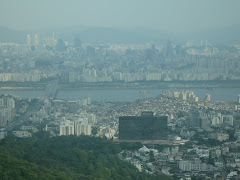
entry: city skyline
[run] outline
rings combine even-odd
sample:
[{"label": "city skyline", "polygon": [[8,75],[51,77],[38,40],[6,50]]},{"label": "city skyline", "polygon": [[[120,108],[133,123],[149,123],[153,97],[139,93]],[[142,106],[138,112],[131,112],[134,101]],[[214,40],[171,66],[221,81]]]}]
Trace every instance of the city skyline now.
[{"label": "city skyline", "polygon": [[97,0],[54,0],[48,1],[14,0],[8,1],[0,0],[0,169],[0,179],[6,180],[11,179],[105,179],[109,180],[134,179],[143,180],[147,179],[182,180],[205,179],[209,180],[240,179],[240,18],[240,1],[198,0],[133,0],[129,1]]}]

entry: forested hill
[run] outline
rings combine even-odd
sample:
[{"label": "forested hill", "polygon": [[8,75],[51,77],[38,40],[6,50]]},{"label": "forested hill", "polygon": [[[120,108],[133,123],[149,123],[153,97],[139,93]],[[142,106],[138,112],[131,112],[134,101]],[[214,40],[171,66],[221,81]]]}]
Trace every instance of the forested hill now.
[{"label": "forested hill", "polygon": [[113,143],[109,140],[87,136],[82,136],[78,137],[74,136],[49,137],[45,134],[39,133],[37,137],[26,139],[17,139],[13,136],[9,136],[1,141],[0,142],[0,180],[23,179],[27,179],[32,180],[37,179],[66,180],[79,179],[84,180],[101,179],[103,180],[108,179],[112,179],[116,180],[121,179],[127,180],[128,179],[172,179],[168,177],[160,175],[156,176],[140,172],[132,165],[119,159],[117,154],[121,151],[121,147],[118,145]]}]

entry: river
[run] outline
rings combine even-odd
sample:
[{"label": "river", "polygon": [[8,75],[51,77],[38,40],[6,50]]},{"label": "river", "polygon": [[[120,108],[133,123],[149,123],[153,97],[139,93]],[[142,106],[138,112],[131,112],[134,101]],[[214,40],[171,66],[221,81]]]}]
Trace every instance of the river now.
[{"label": "river", "polygon": [[[133,101],[139,98],[139,92],[143,90],[137,89],[102,89],[98,90],[94,89],[95,90],[59,90],[57,96],[58,99],[75,100],[78,98],[85,97],[89,97],[94,101],[106,101],[110,102],[125,101]],[[199,100],[203,100],[208,92],[211,96],[211,101],[236,101],[237,99],[238,94],[240,94],[240,88],[218,88],[212,89],[196,88],[182,89],[170,88],[170,89],[166,89],[168,90],[174,91],[191,90],[199,97]],[[11,94],[24,98],[33,98],[42,96],[44,94],[44,90],[0,90],[0,94]],[[167,90],[165,89],[144,89],[149,93],[149,97],[156,97],[160,95],[163,91]]]}]

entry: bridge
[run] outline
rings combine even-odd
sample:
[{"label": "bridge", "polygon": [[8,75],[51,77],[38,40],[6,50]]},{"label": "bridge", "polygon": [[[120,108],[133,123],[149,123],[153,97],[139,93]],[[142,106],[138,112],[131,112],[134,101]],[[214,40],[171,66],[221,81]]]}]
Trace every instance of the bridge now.
[{"label": "bridge", "polygon": [[45,92],[43,97],[40,98],[46,99],[55,98],[57,92],[58,86],[58,80],[51,80],[53,81],[49,81],[45,89]]},{"label": "bridge", "polygon": [[8,127],[5,129],[8,131],[10,131],[14,129],[15,127],[20,126],[34,113],[40,110],[43,105],[44,100],[52,98],[55,98],[57,93],[58,85],[58,80],[51,80],[53,81],[49,81],[46,86],[44,95],[37,100],[39,101],[37,101],[28,108],[27,112],[24,113],[18,120],[18,122],[15,122],[9,123]]}]

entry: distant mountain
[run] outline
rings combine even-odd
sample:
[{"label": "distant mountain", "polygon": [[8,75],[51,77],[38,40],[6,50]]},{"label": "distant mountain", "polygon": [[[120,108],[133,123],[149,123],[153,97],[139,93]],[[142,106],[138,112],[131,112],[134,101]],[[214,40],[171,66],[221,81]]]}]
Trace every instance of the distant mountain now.
[{"label": "distant mountain", "polygon": [[230,26],[221,28],[216,28],[200,30],[198,32],[180,33],[177,34],[177,38],[181,39],[182,40],[208,40],[215,43],[220,43],[235,44],[239,44],[240,42],[240,24],[236,24],[238,25],[234,25]]},{"label": "distant mountain", "polygon": [[0,42],[9,42],[26,43],[26,37],[28,33],[32,34],[37,33],[43,34],[47,34],[51,35],[52,31],[58,33],[64,40],[73,41],[74,38],[77,37],[83,41],[88,42],[102,42],[121,43],[132,42],[143,43],[151,41],[167,40],[171,37],[168,32],[150,29],[138,28],[126,29],[122,28],[100,27],[76,27],[60,28],[52,29],[32,30],[28,30],[22,31],[14,30],[0,26]]},{"label": "distant mountain", "polygon": [[22,43],[26,43],[26,39],[27,33],[22,31],[14,30],[4,27],[0,26],[0,41],[1,43],[10,42]]},{"label": "distant mountain", "polygon": [[240,24],[222,28],[203,29],[195,32],[189,32],[181,33],[177,32],[173,33],[165,31],[155,29],[139,28],[124,28],[102,27],[89,27],[79,26],[63,28],[49,29],[22,31],[15,30],[3,27],[0,26],[0,42],[9,42],[26,43],[26,37],[28,32],[32,34],[36,33],[45,34],[52,34],[52,32],[58,32],[61,37],[65,40],[72,42],[75,37],[77,37],[81,40],[85,42],[90,42],[99,43],[103,42],[120,43],[144,43],[152,41],[154,42],[170,40],[178,41],[193,40],[208,40],[215,43],[227,43],[229,44],[240,43],[240,34],[239,36],[240,28]]},{"label": "distant mountain", "polygon": [[26,37],[28,33],[32,34],[36,33],[45,34],[49,34],[50,37],[53,31],[54,32],[58,33],[63,39],[72,42],[75,37],[77,37],[83,41],[87,42],[98,43],[106,42],[115,43],[124,43],[128,42],[135,43],[135,42],[139,43],[143,43],[151,41],[168,40],[170,37],[169,33],[163,31],[148,29],[139,28],[129,29],[118,28],[102,27],[72,27],[66,28],[35,30],[36,31],[30,30],[25,32],[23,31],[14,30],[0,26],[0,42],[7,42],[26,43]]},{"label": "distant mountain", "polygon": [[134,28],[125,29],[121,28],[101,27],[87,27],[85,28],[72,28],[60,30],[61,35],[65,38],[69,40],[73,39],[74,37],[78,37],[82,40],[84,41],[97,42],[114,42],[118,43],[133,42],[131,43],[137,42],[141,42],[143,43],[151,41],[167,40],[170,36],[168,32],[156,30],[139,28]]},{"label": "distant mountain", "polygon": [[132,42],[143,43],[151,41],[161,41],[172,40],[176,41],[195,40],[208,40],[215,43],[240,43],[240,24],[234,25],[228,27],[207,29],[201,29],[195,32],[190,32],[180,33],[178,32],[174,33],[160,30],[156,29],[138,28],[122,28],[100,27],[73,27],[61,29],[58,29],[62,37],[70,41],[76,37],[84,41],[97,42],[114,42],[118,43],[125,42]]}]

